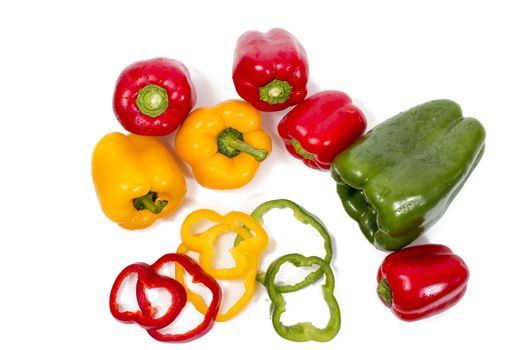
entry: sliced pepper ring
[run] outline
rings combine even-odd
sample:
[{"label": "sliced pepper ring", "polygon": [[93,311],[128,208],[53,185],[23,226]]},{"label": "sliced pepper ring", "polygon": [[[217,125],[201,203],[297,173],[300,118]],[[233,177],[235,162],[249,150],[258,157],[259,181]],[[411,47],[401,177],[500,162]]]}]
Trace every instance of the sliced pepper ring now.
[{"label": "sliced pepper ring", "polygon": [[[254,295],[256,286],[256,277],[258,265],[258,258],[254,258],[251,263],[249,269],[243,277],[245,292],[233,306],[224,313],[217,313],[216,321],[221,322],[229,320],[238,314],[248,303]],[[186,288],[188,299],[200,313],[205,314],[207,313],[209,308],[201,296],[187,288]],[[175,277],[181,284],[185,286],[183,271],[177,264],[175,271]],[[177,253],[186,254],[191,250],[182,242],[177,249]]]},{"label": "sliced pepper ring", "polygon": [[[310,225],[319,232],[324,241],[324,248],[326,253],[324,259],[328,265],[330,264],[332,256],[332,248],[330,236],[326,228],[319,218],[309,212],[299,205],[292,201],[287,199],[274,199],[261,204],[253,211],[251,215],[257,222],[260,226],[264,224],[263,217],[269,210],[276,208],[291,208],[296,219],[303,224]],[[285,293],[297,291],[308,286],[321,278],[324,274],[323,270],[320,268],[308,274],[302,281],[292,285],[276,285],[275,287],[278,292]],[[257,281],[264,284],[266,272],[259,272],[257,276]],[[237,235],[234,245],[240,244],[244,237],[241,235]]]},{"label": "sliced pepper ring", "polygon": [[[321,342],[325,342],[334,338],[339,331],[341,323],[340,310],[336,299],[334,295],[335,279],[329,264],[324,260],[316,256],[306,257],[300,254],[288,254],[277,259],[270,265],[266,273],[265,283],[271,302],[271,314],[273,327],[280,336],[288,340],[299,342],[307,341],[311,340]],[[281,292],[278,291],[275,284],[275,278],[281,266],[287,261],[297,267],[307,267],[318,264],[319,268],[326,277],[325,283],[322,286],[323,297],[329,309],[330,318],[327,324],[324,328],[317,328],[310,322],[303,322],[288,326],[286,326],[280,321],[281,316],[286,310],[286,302],[283,297]]]},{"label": "sliced pepper ring", "polygon": [[[209,236],[210,234],[206,235],[207,231],[196,233],[192,233],[192,229],[196,226],[198,222],[202,220],[206,220],[211,222],[218,223],[223,222],[223,216],[216,212],[212,210],[206,209],[201,209],[191,212],[185,219],[181,226],[181,239],[185,242],[189,249],[197,251],[202,247],[210,244],[209,240],[210,240]],[[208,239],[203,239],[206,237]]]},{"label": "sliced pepper ring", "polygon": [[[190,213],[183,223],[181,229],[181,238],[182,242],[188,249],[199,253],[199,262],[203,269],[214,277],[221,279],[239,279],[244,277],[249,266],[252,256],[258,256],[266,247],[268,243],[268,236],[264,230],[253,217],[241,212],[231,212],[223,216],[209,209],[201,209]],[[236,263],[235,267],[218,269],[213,267],[213,259],[215,254],[214,244],[220,235],[232,232],[243,237],[242,243],[230,249],[231,254]],[[202,232],[195,234],[191,232],[192,228],[201,220],[206,220],[217,223],[217,224]]]},{"label": "sliced pepper ring", "polygon": [[[115,280],[110,293],[109,304],[111,313],[116,319],[127,323],[134,322],[147,329],[158,329],[166,327],[176,319],[184,307],[187,300],[187,294],[183,285],[174,279],[165,276],[157,275],[150,265],[143,263],[136,263],[128,266],[122,270]],[[137,298],[140,304],[141,299],[145,298],[144,288],[164,288],[171,296],[171,304],[165,314],[158,318],[153,318],[157,310],[148,303],[146,308],[135,311],[120,311],[117,296],[123,281],[133,274],[137,274]],[[138,288],[139,284],[143,288]],[[138,292],[142,289],[142,293]]]},{"label": "sliced pepper ring", "polygon": [[[205,272],[199,265],[186,255],[171,253],[163,256],[156,261],[151,267],[155,271],[159,271],[166,263],[175,263],[176,268],[180,266],[192,276],[192,283],[200,283],[207,287],[212,294],[212,300],[204,315],[204,320],[192,330],[180,334],[162,333],[155,329],[148,330],[149,335],[157,340],[165,342],[185,342],[193,340],[202,336],[208,332],[212,327],[217,316],[222,298],[222,292],[220,286],[215,279]],[[137,285],[137,298],[140,309],[146,314],[150,308],[149,302],[145,296],[144,288]]]}]

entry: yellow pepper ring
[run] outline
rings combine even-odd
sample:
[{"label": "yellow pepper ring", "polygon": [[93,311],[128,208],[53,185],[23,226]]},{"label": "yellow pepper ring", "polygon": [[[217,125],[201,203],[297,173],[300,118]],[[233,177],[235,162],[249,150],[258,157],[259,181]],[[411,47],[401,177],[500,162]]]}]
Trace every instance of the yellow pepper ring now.
[{"label": "yellow pepper ring", "polygon": [[[259,258],[254,258],[249,265],[249,269],[242,279],[244,282],[245,292],[237,301],[234,305],[232,305],[226,312],[217,314],[216,321],[221,322],[229,320],[238,314],[249,302],[255,293],[256,285],[256,278],[259,262]],[[175,272],[175,278],[186,288],[187,294],[187,300],[190,301],[199,312],[204,315],[207,313],[208,307],[202,297],[198,294],[192,291],[186,287],[184,279],[184,269],[176,263]],[[181,242],[177,250],[178,253],[186,254],[191,250]]]},{"label": "yellow pepper ring", "polygon": [[196,226],[198,222],[205,220],[216,223],[224,222],[224,217],[216,212],[212,210],[206,209],[200,209],[195,211],[194,211],[187,216],[182,224],[181,229],[181,239],[190,250],[198,251],[203,247],[214,243],[215,238],[211,237],[214,240],[210,241],[209,238],[205,233],[207,231],[192,233],[192,229]]},{"label": "yellow pepper ring", "polygon": [[[211,244],[195,251],[199,253],[199,263],[204,270],[215,278],[222,279],[237,279],[241,278],[245,275],[253,256],[243,251],[243,248],[235,247],[230,248],[230,253],[235,262],[235,267],[227,268],[213,268],[213,259],[215,255],[215,250],[213,246],[213,241]],[[241,236],[249,239],[250,235],[246,230],[239,227],[235,227],[225,224],[217,224],[203,234],[211,234],[214,242],[218,236],[232,232]]]},{"label": "yellow pepper ring", "polygon": [[[199,260],[200,264],[204,270],[215,278],[224,279],[238,279],[244,276],[251,260],[255,259],[264,250],[268,243],[268,236],[264,230],[250,215],[240,212],[231,212],[224,216],[208,209],[201,209],[190,213],[182,225],[181,230],[181,238],[184,245],[189,249],[199,253]],[[214,244],[219,236],[231,232],[236,233],[242,237],[243,241],[238,245],[231,248],[230,252],[236,264],[233,268],[214,269],[213,264],[213,259],[215,255]],[[218,223],[203,232],[194,234],[191,230],[197,223],[203,219]]]},{"label": "yellow pepper ring", "polygon": [[[248,240],[244,239],[237,247],[241,247],[241,250],[251,254],[257,255],[263,252],[266,247],[267,247],[269,239],[267,234],[263,227],[250,215],[241,212],[233,211],[224,216],[224,220],[233,227],[239,228],[236,231],[240,228],[247,233],[249,238]],[[244,245],[240,246],[244,243]]]}]

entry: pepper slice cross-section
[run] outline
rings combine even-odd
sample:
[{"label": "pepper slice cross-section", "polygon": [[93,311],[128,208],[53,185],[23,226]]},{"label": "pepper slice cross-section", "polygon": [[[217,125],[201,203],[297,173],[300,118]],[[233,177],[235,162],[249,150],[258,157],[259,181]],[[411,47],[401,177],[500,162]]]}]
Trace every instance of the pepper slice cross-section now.
[{"label": "pepper slice cross-section", "polygon": [[[306,257],[300,254],[289,254],[279,258],[273,262],[268,269],[266,275],[265,283],[271,302],[271,313],[272,323],[277,333],[282,337],[289,340],[298,342],[311,341],[326,342],[331,340],[338,334],[341,324],[341,319],[339,306],[334,295],[335,279],[329,264],[324,260],[316,256]],[[286,303],[281,292],[278,291],[275,284],[275,278],[281,266],[286,262],[290,263],[297,267],[307,267],[317,265],[326,277],[322,290],[323,297],[329,308],[330,317],[327,325],[323,328],[319,328],[315,326],[310,322],[303,322],[287,326],[281,322],[281,316],[286,310]]]}]

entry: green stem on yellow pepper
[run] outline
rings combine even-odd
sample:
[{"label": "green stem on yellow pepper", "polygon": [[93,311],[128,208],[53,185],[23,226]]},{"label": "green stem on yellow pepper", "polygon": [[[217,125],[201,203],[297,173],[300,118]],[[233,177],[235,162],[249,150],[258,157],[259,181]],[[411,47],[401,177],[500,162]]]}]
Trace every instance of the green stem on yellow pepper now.
[{"label": "green stem on yellow pepper", "polygon": [[219,152],[227,156],[228,157],[232,158],[238,155],[242,152],[244,152],[254,157],[257,161],[261,162],[267,157],[268,153],[266,150],[256,148],[244,142],[242,133],[236,129],[229,127],[222,131],[217,137],[217,141]]},{"label": "green stem on yellow pepper", "polygon": [[134,207],[138,210],[148,210],[155,214],[159,214],[162,210],[169,202],[166,200],[157,200],[159,195],[155,192],[151,191],[146,194],[140,197],[134,199],[133,202]]}]

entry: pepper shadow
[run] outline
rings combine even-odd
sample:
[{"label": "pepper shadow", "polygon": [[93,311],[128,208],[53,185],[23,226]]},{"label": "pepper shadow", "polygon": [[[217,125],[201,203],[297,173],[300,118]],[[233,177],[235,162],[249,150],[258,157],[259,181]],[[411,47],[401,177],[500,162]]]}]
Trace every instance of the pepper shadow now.
[{"label": "pepper shadow", "polygon": [[378,119],[374,113],[367,106],[361,99],[350,96],[354,104],[355,105],[362,111],[366,119],[367,123],[367,129],[366,127],[365,133],[369,131],[376,126],[379,122],[379,120],[385,120],[383,119]]},{"label": "pepper shadow", "polygon": [[217,89],[213,87],[208,79],[206,79],[206,74],[198,69],[192,69],[191,73],[191,77],[195,90],[197,94],[197,99],[196,104],[194,108],[195,109],[205,106],[211,106],[215,105],[220,102],[219,97],[217,93]]},{"label": "pepper shadow", "polygon": [[306,98],[308,98],[310,96],[320,92],[323,91],[323,90],[316,81],[310,78],[307,84],[307,89],[308,93]]},{"label": "pepper shadow", "polygon": [[421,235],[415,240],[408,245],[409,246],[415,246],[422,245],[431,244],[431,242],[428,236],[432,233],[426,232],[425,233]]}]

